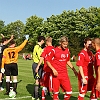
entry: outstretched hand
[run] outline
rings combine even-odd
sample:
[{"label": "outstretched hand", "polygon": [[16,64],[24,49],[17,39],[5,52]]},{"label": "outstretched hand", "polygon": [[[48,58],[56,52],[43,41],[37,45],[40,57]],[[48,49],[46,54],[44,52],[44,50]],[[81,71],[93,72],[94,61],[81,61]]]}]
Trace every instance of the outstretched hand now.
[{"label": "outstretched hand", "polygon": [[29,38],[29,35],[25,35],[26,40],[30,39]]}]

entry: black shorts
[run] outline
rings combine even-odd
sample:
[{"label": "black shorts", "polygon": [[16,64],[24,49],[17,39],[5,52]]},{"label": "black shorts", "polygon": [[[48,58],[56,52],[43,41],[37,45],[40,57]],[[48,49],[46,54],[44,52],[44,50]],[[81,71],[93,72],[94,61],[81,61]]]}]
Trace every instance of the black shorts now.
[{"label": "black shorts", "polygon": [[33,63],[32,66],[33,74],[35,79],[40,79],[42,76],[43,69],[43,65],[40,65],[39,69],[38,74],[40,78],[36,77],[37,72],[36,74],[35,70],[38,64],[39,63],[37,63]]},{"label": "black shorts", "polygon": [[8,76],[12,75],[13,76],[17,76],[18,74],[18,67],[17,63],[13,63],[9,64],[5,64],[4,66],[5,70],[5,75]]}]

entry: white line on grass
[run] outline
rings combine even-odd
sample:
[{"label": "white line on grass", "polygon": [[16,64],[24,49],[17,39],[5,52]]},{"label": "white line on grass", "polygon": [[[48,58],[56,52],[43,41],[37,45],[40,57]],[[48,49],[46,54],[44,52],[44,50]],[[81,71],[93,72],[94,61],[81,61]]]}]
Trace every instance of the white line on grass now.
[{"label": "white line on grass", "polygon": [[[1,100],[13,100],[17,99],[17,100],[25,98],[31,98],[31,96],[24,96],[22,97],[12,98],[8,98],[0,99]],[[80,92],[72,92],[72,94],[78,94]],[[90,92],[92,91],[87,91]]]},{"label": "white line on grass", "polygon": [[25,98],[30,98],[32,96],[25,96],[21,97],[13,98],[8,98],[0,99],[1,100],[12,100],[19,99],[17,100]]}]

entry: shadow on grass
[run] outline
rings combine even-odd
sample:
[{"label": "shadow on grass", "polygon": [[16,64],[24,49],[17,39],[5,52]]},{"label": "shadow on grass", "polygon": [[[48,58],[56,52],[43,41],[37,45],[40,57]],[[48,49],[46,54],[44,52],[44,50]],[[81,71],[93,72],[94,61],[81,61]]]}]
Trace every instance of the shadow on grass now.
[{"label": "shadow on grass", "polygon": [[[32,84],[27,84],[26,88],[29,93],[29,94],[33,95],[34,87],[36,85]],[[40,86],[39,91],[39,95],[41,95],[42,88]]]},{"label": "shadow on grass", "polygon": [[27,84],[26,88],[30,95],[31,94],[32,95],[33,94],[34,84]]},{"label": "shadow on grass", "polygon": [[[34,84],[27,84],[26,88],[29,93],[29,94],[33,95],[33,90],[34,92],[33,88],[34,90]],[[59,94],[59,98],[60,100],[64,100],[64,94],[60,93]],[[46,100],[52,100],[52,97],[48,95],[46,96]],[[71,96],[70,100],[77,100],[77,97]],[[42,88],[39,89],[39,93],[41,96],[41,92]]]},{"label": "shadow on grass", "polygon": [[77,97],[71,96],[70,100],[77,100]]},{"label": "shadow on grass", "polygon": [[[26,88],[29,93],[30,95],[31,93],[31,97],[33,95],[34,87],[36,85],[32,84],[27,84]],[[46,96],[46,100],[52,100],[52,97],[48,95]],[[41,100],[41,95],[42,87],[40,87],[39,90],[40,100]]]}]

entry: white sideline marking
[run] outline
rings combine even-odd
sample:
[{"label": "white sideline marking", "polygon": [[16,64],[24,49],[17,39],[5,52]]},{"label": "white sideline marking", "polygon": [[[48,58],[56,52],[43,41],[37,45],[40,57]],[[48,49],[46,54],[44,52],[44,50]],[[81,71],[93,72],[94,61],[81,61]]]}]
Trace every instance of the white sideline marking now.
[{"label": "white sideline marking", "polygon": [[[8,98],[0,99],[1,100],[17,100],[25,98],[31,98],[31,96],[24,96],[22,97],[12,98]],[[80,92],[72,92],[72,94],[78,94]],[[90,91],[89,91],[87,92],[92,92]]]},{"label": "white sideline marking", "polygon": [[30,98],[32,96],[25,96],[21,97],[13,98],[8,98],[0,99],[1,100],[16,100],[19,99],[17,100],[25,98]]}]

